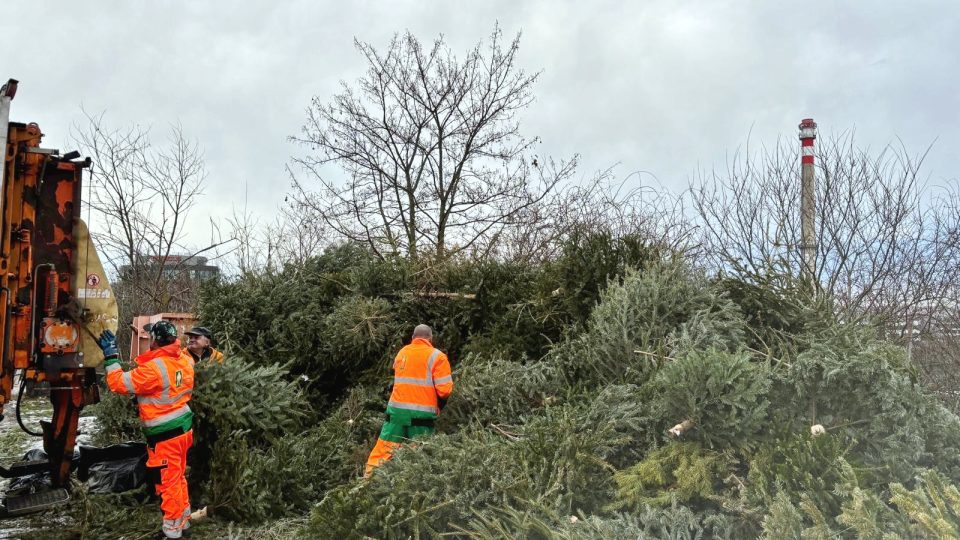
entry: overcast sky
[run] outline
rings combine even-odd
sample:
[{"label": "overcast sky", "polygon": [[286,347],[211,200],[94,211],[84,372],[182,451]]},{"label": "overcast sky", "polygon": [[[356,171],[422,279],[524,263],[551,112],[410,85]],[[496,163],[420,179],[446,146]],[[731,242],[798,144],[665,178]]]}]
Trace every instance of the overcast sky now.
[{"label": "overcast sky", "polygon": [[855,129],[861,145],[878,147],[901,138],[912,153],[935,143],[924,170],[937,185],[960,177],[957,159],[960,141],[960,2],[710,1],[565,2],[561,1],[286,1],[96,1],[6,1],[0,17],[0,77],[20,79],[20,88],[12,108],[12,121],[38,122],[47,136],[44,144],[66,150],[70,125],[82,121],[81,104],[88,112],[105,112],[110,125],[150,124],[159,139],[169,124],[178,122],[204,149],[209,178],[201,207],[193,217],[198,243],[208,237],[207,216],[221,217],[244,204],[268,221],[290,188],[284,165],[300,149],[286,140],[301,127],[311,97],[330,98],[341,80],[354,81],[365,69],[353,37],[383,47],[395,33],[408,29],[424,41],[443,33],[455,51],[464,51],[488,35],[498,20],[506,35],[522,32],[520,59],[526,71],[542,71],[533,104],[521,119],[524,134],[543,138],[541,154],[562,157],[581,154],[583,176],[614,165],[619,178],[644,170],[630,181],[650,182],[653,174],[663,185],[681,192],[698,169],[722,168],[726,158],[750,137],[751,144],[774,143],[779,135],[795,140],[798,120],[813,116],[824,133]]}]

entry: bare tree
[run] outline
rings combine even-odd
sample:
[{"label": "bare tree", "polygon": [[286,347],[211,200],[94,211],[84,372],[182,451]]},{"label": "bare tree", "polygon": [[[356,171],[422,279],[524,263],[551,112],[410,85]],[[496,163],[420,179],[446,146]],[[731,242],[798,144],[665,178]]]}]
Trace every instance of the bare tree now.
[{"label": "bare tree", "polygon": [[330,243],[328,232],[322,225],[322,220],[316,220],[311,214],[298,211],[295,206],[284,206],[280,211],[273,228],[274,233],[270,236],[275,239],[269,252],[268,265],[278,269],[287,264],[302,266],[308,259],[320,255]]},{"label": "bare tree", "polygon": [[550,259],[560,254],[564,242],[574,232],[606,233],[615,238],[636,235],[669,250],[691,254],[698,247],[695,241],[694,225],[684,213],[683,199],[674,195],[655,182],[644,184],[631,183],[632,174],[617,181],[611,168],[570,186],[555,190],[539,204],[526,208],[520,225],[503,231],[494,243],[497,247],[496,254],[501,259],[535,263]]},{"label": "bare tree", "polygon": [[206,175],[202,153],[197,143],[189,140],[179,126],[172,126],[166,145],[157,148],[151,145],[148,131],[139,127],[115,129],[106,127],[102,115],[94,116],[86,114],[87,122],[81,126],[74,126],[73,139],[81,151],[92,158],[91,187],[85,201],[93,214],[93,237],[107,264],[120,279],[115,287],[124,317],[145,312],[193,310],[196,282],[185,270],[195,262],[195,257],[224,243],[217,240],[200,250],[190,250],[184,243],[186,233],[185,220],[201,194]]},{"label": "bare tree", "polygon": [[[817,250],[816,284],[833,295],[841,314],[848,318],[873,317],[888,321],[901,335],[907,331],[907,322],[929,326],[936,302],[942,302],[957,284],[960,247],[955,199],[951,193],[936,194],[921,181],[919,174],[924,155],[912,157],[903,148],[887,147],[876,153],[856,148],[852,133],[819,141],[817,160],[816,227]],[[800,177],[798,145],[781,142],[753,157],[749,152],[735,156],[724,174],[703,175],[690,190],[693,206],[701,221],[708,252],[714,265],[742,275],[761,274],[773,264],[783,264],[797,272],[801,266],[798,250],[801,241],[799,217]]]},{"label": "bare tree", "polygon": [[313,216],[309,209],[298,206],[283,205],[271,222],[262,222],[245,207],[241,209],[235,209],[232,216],[226,220],[231,230],[229,237],[235,240],[229,251],[233,262],[232,266],[241,274],[271,272],[280,270],[287,264],[301,266],[310,258],[320,255],[330,242],[326,231],[322,226],[322,221]]},{"label": "bare tree", "polygon": [[960,355],[960,303],[957,298],[951,298],[949,302],[938,304],[936,314],[931,317],[932,323],[926,332],[910,328],[908,350],[921,378],[952,411],[960,413]]},{"label": "bare tree", "polygon": [[[291,139],[316,152],[296,159],[293,175],[298,203],[314,212],[338,237],[365,243],[378,254],[396,253],[415,258],[427,252],[441,259],[465,251],[486,251],[497,234],[528,219],[526,211],[536,206],[574,171],[575,161],[551,165],[529,155],[535,140],[520,135],[518,114],[532,102],[531,89],[538,75],[528,75],[515,64],[520,35],[505,45],[498,27],[485,45],[482,41],[459,60],[440,36],[427,48],[410,33],[395,37],[385,52],[357,40],[356,45],[368,64],[367,73],[352,86],[345,83],[329,103],[314,97],[300,136]],[[341,171],[331,171],[328,165],[338,165]],[[305,178],[317,181],[317,191]]]}]

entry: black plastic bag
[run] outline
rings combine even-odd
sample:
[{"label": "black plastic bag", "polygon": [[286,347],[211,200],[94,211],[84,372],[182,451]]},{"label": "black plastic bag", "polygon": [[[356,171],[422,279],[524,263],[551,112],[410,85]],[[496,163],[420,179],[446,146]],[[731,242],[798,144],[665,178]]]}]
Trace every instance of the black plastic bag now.
[{"label": "black plastic bag", "polygon": [[[146,462],[147,458],[146,445],[142,443],[124,443],[101,448],[80,446],[71,461],[72,468],[76,470],[78,479],[86,483],[90,493],[118,493],[138,488],[144,484],[147,474]],[[12,480],[7,490],[7,494],[33,493],[50,487],[50,472],[44,471]],[[24,461],[47,460],[47,454],[39,449],[33,449],[24,454]]]},{"label": "black plastic bag", "polygon": [[146,465],[147,458],[146,447],[144,443],[124,443],[101,448],[81,446],[79,450],[78,469],[78,478],[87,483],[89,493],[119,493],[137,488],[144,484],[147,472]]}]

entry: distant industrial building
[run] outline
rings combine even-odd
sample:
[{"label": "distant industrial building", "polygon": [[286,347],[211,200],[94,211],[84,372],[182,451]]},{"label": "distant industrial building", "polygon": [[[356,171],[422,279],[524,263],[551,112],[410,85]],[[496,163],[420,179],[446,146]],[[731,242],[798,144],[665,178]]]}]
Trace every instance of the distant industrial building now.
[{"label": "distant industrial building", "polygon": [[[141,270],[152,272],[156,270],[158,266],[162,267],[163,276],[170,279],[178,279],[185,278],[198,281],[204,281],[215,278],[219,275],[219,267],[211,265],[206,257],[199,256],[179,255],[157,256],[143,256]],[[130,265],[121,266],[121,277],[129,277],[134,269]]]}]

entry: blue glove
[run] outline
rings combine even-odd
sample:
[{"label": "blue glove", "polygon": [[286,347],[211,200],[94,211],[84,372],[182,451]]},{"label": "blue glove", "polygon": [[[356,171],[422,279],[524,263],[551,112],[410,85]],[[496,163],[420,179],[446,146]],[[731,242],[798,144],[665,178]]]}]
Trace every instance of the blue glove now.
[{"label": "blue glove", "polygon": [[118,358],[119,354],[116,337],[112,331],[108,330],[104,330],[96,341],[103,352],[105,359]]}]

